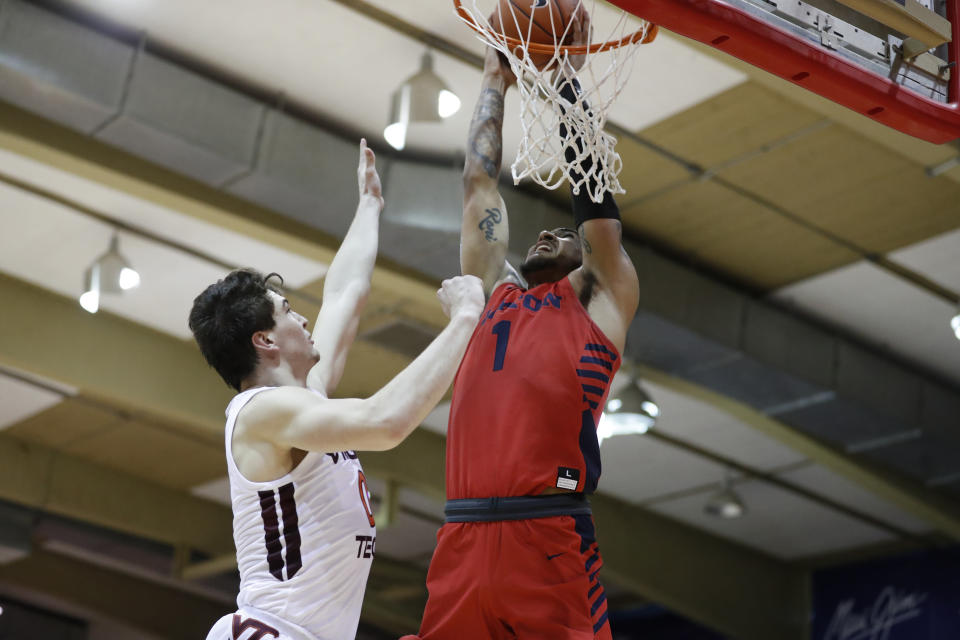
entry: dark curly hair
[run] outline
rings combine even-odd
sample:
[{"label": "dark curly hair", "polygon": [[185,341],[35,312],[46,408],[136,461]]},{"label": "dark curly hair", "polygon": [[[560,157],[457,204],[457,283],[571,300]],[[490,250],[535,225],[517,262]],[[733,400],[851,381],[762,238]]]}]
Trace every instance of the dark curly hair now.
[{"label": "dark curly hair", "polygon": [[243,380],[253,372],[258,361],[257,354],[250,337],[256,332],[271,329],[276,325],[273,316],[274,306],[268,291],[280,292],[279,288],[268,281],[276,277],[282,286],[282,278],[276,273],[265,275],[251,269],[240,269],[232,272],[223,279],[211,285],[195,298],[189,317],[189,326],[200,349],[208,364],[216,370],[227,384],[238,391]]}]

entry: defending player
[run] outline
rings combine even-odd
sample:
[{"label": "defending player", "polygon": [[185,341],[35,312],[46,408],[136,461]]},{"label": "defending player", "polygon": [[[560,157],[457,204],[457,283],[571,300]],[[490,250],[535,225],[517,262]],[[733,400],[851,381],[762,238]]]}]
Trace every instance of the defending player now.
[{"label": "defending player", "polygon": [[[455,381],[447,441],[447,515],[428,574],[429,597],[419,636],[425,640],[523,638],[578,639],[611,638],[605,596],[597,577],[601,563],[586,495],[595,490],[601,472],[596,426],[639,299],[637,274],[621,245],[621,226],[617,207],[608,193],[602,204],[593,203],[583,190],[572,198],[576,229],[542,231],[517,272],[505,260],[508,243],[507,213],[498,192],[504,93],[515,79],[505,61],[492,49],[487,50],[482,89],[471,127],[464,177],[465,195],[461,242],[462,272],[480,277],[489,299]],[[569,70],[563,94],[579,90]],[[581,141],[568,139],[568,149]]]},{"label": "defending player", "polygon": [[288,301],[259,272],[236,270],[198,295],[190,315],[190,326],[205,358],[238,393],[228,406],[225,437],[234,521],[234,537],[241,580],[237,613],[222,617],[209,632],[208,640],[270,639],[297,640],[341,640],[355,637],[365,586],[375,548],[376,532],[364,475],[354,450],[386,450],[400,443],[438,402],[452,380],[483,305],[481,285],[476,277],[463,276],[445,281],[437,294],[450,320],[446,328],[408,367],[369,399],[327,399],[342,375],[346,353],[356,334],[358,316],[367,295],[377,249],[379,215],[383,204],[373,154],[361,141],[360,200],[356,216],[327,273],[321,310],[311,339],[306,320],[291,309]]}]

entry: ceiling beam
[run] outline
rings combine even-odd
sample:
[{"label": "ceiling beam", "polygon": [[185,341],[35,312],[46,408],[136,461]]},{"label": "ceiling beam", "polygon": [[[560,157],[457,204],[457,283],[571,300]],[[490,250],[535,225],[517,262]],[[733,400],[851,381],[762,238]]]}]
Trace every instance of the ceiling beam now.
[{"label": "ceiling beam", "polygon": [[[195,344],[164,334],[107,312],[88,314],[76,301],[0,273],[0,300],[16,300],[16,304],[0,305],[0,358],[0,366],[22,370],[80,390],[84,396],[116,406],[132,417],[160,417],[177,424],[210,441],[222,441],[223,411],[233,393],[206,364]],[[391,286],[392,277],[375,278],[372,303],[363,324],[384,322],[398,314],[415,319],[424,326],[442,325],[444,319],[433,286],[410,286],[401,292]],[[363,362],[377,356],[379,365],[377,372],[362,372],[351,359],[337,393],[361,398],[372,394],[404,365],[407,359],[359,339],[353,351],[362,355]],[[306,303],[297,307],[308,317],[318,309]]]},{"label": "ceiling beam", "polygon": [[38,591],[71,605],[167,640],[193,640],[203,638],[217,619],[232,609],[231,605],[180,590],[172,586],[156,583],[68,556],[44,550],[38,550],[22,560],[0,567],[0,585],[5,583],[19,588]]},{"label": "ceiling beam", "polygon": [[[658,429],[652,429],[646,433],[646,437],[711,461],[731,471],[735,471],[747,478],[754,479],[774,486],[839,513],[886,532],[917,547],[930,546],[935,543],[927,537],[916,534],[832,498],[788,481],[777,475],[778,471],[764,471],[742,463],[681,438],[670,435]],[[808,465],[809,461],[802,461],[800,465]]]},{"label": "ceiling beam", "polygon": [[[227,507],[96,465],[48,448],[0,435],[0,498],[41,511],[180,548],[194,549],[214,554],[215,574],[236,567],[232,536],[232,513]],[[42,543],[25,560],[0,567],[0,581],[39,591],[168,639],[202,637],[215,619],[232,608],[187,591],[195,576],[186,574],[147,580],[42,549]],[[379,556],[372,569],[361,620],[398,633],[416,632],[425,599],[425,571]],[[159,612],[179,612],[175,623],[155,614]],[[122,592],[129,600],[109,597]]]},{"label": "ceiling beam", "polygon": [[808,574],[795,566],[652,512],[636,508],[606,495],[594,495],[591,500],[604,562],[604,572],[618,584],[631,589],[664,606],[730,636],[744,640],[805,640],[810,637],[807,625],[810,610]]},{"label": "ceiling beam", "polygon": [[37,510],[71,518],[87,523],[175,546],[184,545],[212,554],[233,552],[231,512],[229,508],[113,470],[43,446],[0,434],[0,499],[17,503]]},{"label": "ceiling beam", "polygon": [[[618,583],[697,621],[735,637],[747,640],[802,640],[808,637],[806,618],[809,611],[807,575],[803,570],[756,551],[607,496],[596,495],[591,498],[605,565],[604,572]],[[361,457],[366,472],[373,476],[396,481],[434,497],[444,496],[444,460],[445,438],[420,428],[398,448],[385,452],[364,452]]]},{"label": "ceiling beam", "polygon": [[329,264],[338,243],[334,238],[320,231],[295,222],[289,218],[163,168],[82,134],[0,101],[0,147],[17,154],[171,210],[263,241],[296,254]]},{"label": "ceiling beam", "polygon": [[230,391],[205,364],[196,346],[105,312],[89,315],[75,301],[0,274],[0,299],[14,303],[0,305],[0,364],[49,378],[80,390],[85,394],[128,409],[134,415],[151,414],[187,424],[208,435],[222,433],[223,411],[231,396]]},{"label": "ceiling beam", "polygon": [[955,504],[927,488],[894,476],[862,461],[851,457],[734,399],[678,377],[672,376],[654,368],[638,364],[635,371],[643,378],[664,386],[684,395],[701,401],[721,410],[799,453],[824,466],[871,492],[932,525],[955,539],[960,539],[960,517]]},{"label": "ceiling beam", "polygon": [[[97,140],[4,102],[0,101],[0,148],[90,181],[165,208],[252,238],[303,257],[330,264],[340,240],[315,227],[169,170]],[[411,291],[414,296],[432,296],[436,290],[434,280],[403,265],[378,257],[373,279],[394,292]],[[101,211],[108,217],[111,212]]]}]

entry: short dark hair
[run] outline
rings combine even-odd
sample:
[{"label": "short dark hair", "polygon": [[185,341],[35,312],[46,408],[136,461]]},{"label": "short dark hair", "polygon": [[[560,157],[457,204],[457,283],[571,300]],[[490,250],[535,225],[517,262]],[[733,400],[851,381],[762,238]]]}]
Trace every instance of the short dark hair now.
[{"label": "short dark hair", "polygon": [[280,294],[279,288],[268,281],[272,278],[277,278],[282,286],[282,278],[276,273],[265,275],[251,269],[240,269],[232,272],[224,278],[209,286],[195,298],[189,317],[189,326],[200,349],[208,364],[216,370],[227,384],[238,391],[243,380],[253,373],[258,361],[258,356],[250,338],[255,332],[272,329],[276,324],[273,317],[274,305],[269,295],[269,290]]}]

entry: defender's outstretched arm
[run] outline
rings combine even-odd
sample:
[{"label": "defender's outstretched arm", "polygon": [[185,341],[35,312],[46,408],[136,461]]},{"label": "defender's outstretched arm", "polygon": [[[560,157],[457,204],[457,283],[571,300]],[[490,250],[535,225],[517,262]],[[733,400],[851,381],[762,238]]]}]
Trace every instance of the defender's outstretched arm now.
[{"label": "defender's outstretched arm", "polygon": [[308,386],[329,396],[340,381],[349,349],[356,335],[360,315],[370,290],[370,283],[378,248],[379,218],[383,205],[380,180],[376,170],[374,152],[366,147],[366,140],[361,140],[358,172],[359,202],[354,218],[325,276],[322,304],[312,335],[320,359],[310,372],[307,381]]},{"label": "defender's outstretched arm", "polygon": [[[620,322],[604,323],[607,327],[618,326],[608,337],[621,347],[625,339],[626,329],[634,317],[639,301],[639,282],[635,267],[622,245],[622,228],[618,206],[609,192],[605,193],[601,203],[594,202],[589,195],[595,185],[590,178],[577,193],[571,193],[575,226],[580,236],[582,251],[582,273],[597,282],[601,294],[609,298]],[[581,89],[575,73],[583,63],[583,57],[570,57],[558,73],[561,96],[572,105],[581,99]],[[569,162],[582,151],[583,140],[571,134],[561,123],[560,134],[564,140],[566,157]],[[589,18],[585,12],[580,12],[573,25],[573,44],[584,44],[590,28]],[[571,169],[571,178],[575,183],[584,176],[575,169]],[[588,157],[583,163],[583,171],[588,172],[592,167],[592,161]],[[582,108],[589,109],[589,105],[583,103]]]},{"label": "defender's outstretched arm", "polygon": [[278,446],[318,452],[349,450],[383,450],[393,448],[415,429],[436,405],[452,382],[484,305],[482,290],[478,279],[471,276],[461,276],[444,282],[438,295],[450,320],[446,327],[417,358],[379,391],[368,399],[328,399],[301,387],[287,386],[265,391],[251,400],[238,416],[238,427],[254,437]]}]

